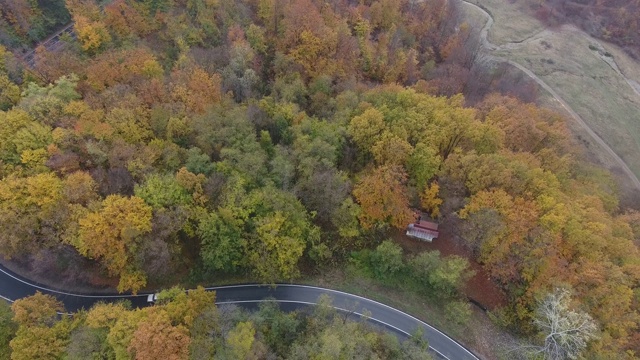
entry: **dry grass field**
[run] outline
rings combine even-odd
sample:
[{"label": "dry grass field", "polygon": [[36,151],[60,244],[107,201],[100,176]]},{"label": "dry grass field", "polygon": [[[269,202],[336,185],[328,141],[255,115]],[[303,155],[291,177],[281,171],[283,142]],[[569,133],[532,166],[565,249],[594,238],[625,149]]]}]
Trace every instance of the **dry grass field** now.
[{"label": "dry grass field", "polygon": [[498,51],[497,55],[509,58],[528,68],[558,92],[598,135],[629,165],[636,175],[640,175],[640,96],[634,92],[627,82],[602,59],[598,52],[590,49],[593,42],[581,32],[575,32],[568,28],[562,28],[557,31],[546,33],[540,37],[524,43],[518,48]]},{"label": "dry grass field", "polygon": [[488,38],[491,43],[498,45],[506,43],[521,41],[545,29],[545,26],[540,21],[529,15],[528,8],[522,1],[498,0],[470,0],[469,2],[474,3],[484,8],[493,16],[495,23],[491,29]]},{"label": "dry grass field", "polygon": [[[572,26],[564,26],[548,30],[530,14],[529,10],[518,2],[513,3],[503,0],[473,0],[492,14],[495,22],[489,32],[488,40],[499,47],[491,55],[506,58],[519,63],[529,69],[555,90],[614,151],[623,159],[636,175],[640,177],[640,96],[624,78],[640,83],[640,64],[629,57],[616,46],[600,42]],[[606,165],[611,163],[606,154],[597,154],[598,150],[596,145],[588,146],[595,154],[599,161]],[[541,92],[542,102],[552,107],[557,107],[555,100]],[[590,141],[578,130],[576,135],[589,145]],[[470,17],[476,22],[477,13]],[[611,166],[612,171],[617,172],[615,166]]]}]

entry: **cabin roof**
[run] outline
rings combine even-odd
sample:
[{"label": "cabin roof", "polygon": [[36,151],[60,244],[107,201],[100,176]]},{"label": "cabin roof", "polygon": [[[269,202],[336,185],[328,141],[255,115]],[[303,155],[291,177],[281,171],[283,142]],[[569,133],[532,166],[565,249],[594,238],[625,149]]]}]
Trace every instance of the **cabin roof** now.
[{"label": "cabin roof", "polygon": [[432,240],[438,237],[439,233],[437,230],[433,230],[420,227],[416,224],[412,223],[407,228],[406,234],[410,236],[431,241]]},{"label": "cabin roof", "polygon": [[422,220],[418,220],[414,225],[414,227],[420,228],[423,229],[432,230],[437,232],[438,230],[438,224],[436,223]]}]

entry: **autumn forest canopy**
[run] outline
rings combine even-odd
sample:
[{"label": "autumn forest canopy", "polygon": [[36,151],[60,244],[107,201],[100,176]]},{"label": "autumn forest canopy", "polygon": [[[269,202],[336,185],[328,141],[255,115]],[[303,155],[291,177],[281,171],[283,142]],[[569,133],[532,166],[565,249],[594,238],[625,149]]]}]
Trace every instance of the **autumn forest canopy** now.
[{"label": "autumn forest canopy", "polygon": [[[56,274],[58,283],[116,287],[122,292],[181,283],[214,283],[220,279],[244,278],[267,283],[289,281],[347,263],[358,263],[381,282],[400,275],[448,300],[461,301],[460,284],[468,279],[466,259],[441,257],[436,252],[404,257],[398,246],[386,240],[394,229],[404,229],[421,210],[451,228],[455,235],[507,295],[509,304],[496,315],[502,326],[534,339],[543,328],[536,321],[540,302],[555,291],[568,309],[586,313],[596,326],[586,345],[593,358],[632,358],[640,347],[640,213],[619,206],[619,195],[611,175],[588,161],[560,115],[537,106],[532,85],[500,67],[492,69],[477,65],[477,31],[465,23],[457,1],[241,0],[138,0],[42,2],[2,0],[0,65],[0,254],[38,275]],[[68,341],[69,336],[106,338],[111,350],[134,356],[156,330],[173,338],[185,350],[207,331],[196,317],[220,315],[200,303],[197,315],[178,314],[174,301],[198,303],[174,292],[162,306],[132,311],[124,305],[103,305],[75,320],[54,321],[44,315],[33,325],[19,319],[18,336],[43,332],[51,342]],[[270,350],[288,355],[294,345],[276,344],[258,318],[235,314],[236,321],[218,319],[216,331],[226,333],[214,345],[226,352]],[[46,32],[65,22],[64,11],[74,20],[75,37],[65,36],[55,51],[37,48],[33,68],[20,63],[9,49],[41,39]],[[335,318],[325,316],[321,326],[300,315],[276,315],[320,337],[299,340],[301,346],[319,347],[340,334]],[[421,344],[397,345],[378,333],[377,347],[399,356]],[[262,344],[246,343],[258,331],[265,335]],[[353,323],[353,331],[371,331]]]}]

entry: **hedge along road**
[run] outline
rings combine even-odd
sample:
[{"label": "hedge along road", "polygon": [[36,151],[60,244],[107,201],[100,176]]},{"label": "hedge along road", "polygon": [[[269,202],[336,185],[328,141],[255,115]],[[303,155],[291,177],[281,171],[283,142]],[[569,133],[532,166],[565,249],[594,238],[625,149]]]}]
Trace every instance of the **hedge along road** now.
[{"label": "hedge along road", "polygon": [[[283,310],[291,310],[316,304],[319,297],[324,294],[330,296],[334,308],[349,315],[364,316],[371,322],[382,326],[402,338],[407,338],[419,327],[424,328],[424,338],[428,340],[430,349],[438,358],[453,360],[479,359],[472,352],[442,332],[417,318],[384,304],[356,295],[334,290],[304,285],[278,284],[274,287],[265,285],[249,284],[208,287],[207,291],[216,291],[216,304],[220,305],[233,304],[250,309],[256,308],[261,302],[272,301],[278,302]],[[136,307],[147,306],[147,294],[132,295],[128,294],[115,295],[97,294],[75,294],[49,288],[43,285],[27,280],[0,266],[0,296],[9,302],[32,295],[37,291],[54,296],[62,302],[68,311],[76,311],[83,308],[87,309],[97,302],[110,302],[125,299],[129,300]]]}]

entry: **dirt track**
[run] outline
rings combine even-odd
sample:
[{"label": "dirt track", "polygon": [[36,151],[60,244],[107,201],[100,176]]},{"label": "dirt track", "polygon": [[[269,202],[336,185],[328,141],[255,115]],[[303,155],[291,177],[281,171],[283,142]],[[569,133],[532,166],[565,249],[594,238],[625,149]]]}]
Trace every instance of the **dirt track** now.
[{"label": "dirt track", "polygon": [[[553,96],[554,98],[576,121],[616,162],[633,183],[636,189],[640,190],[640,181],[629,167],[609,146],[606,142],[589,127],[579,114],[577,114],[561,96],[550,86],[530,70],[522,65],[505,57],[491,55],[490,53],[494,51],[524,43],[522,42],[510,43],[499,46],[491,43],[488,39],[488,33],[494,22],[494,20],[490,13],[481,7],[466,0],[461,0],[466,4],[477,9],[483,13],[488,19],[485,25],[480,32],[481,43],[486,53],[484,59],[506,62],[522,71]],[[640,97],[640,92],[635,81],[629,79],[620,72],[612,59],[613,64],[608,61],[606,62],[622,77]],[[530,40],[538,36],[534,36],[524,41]]]}]

